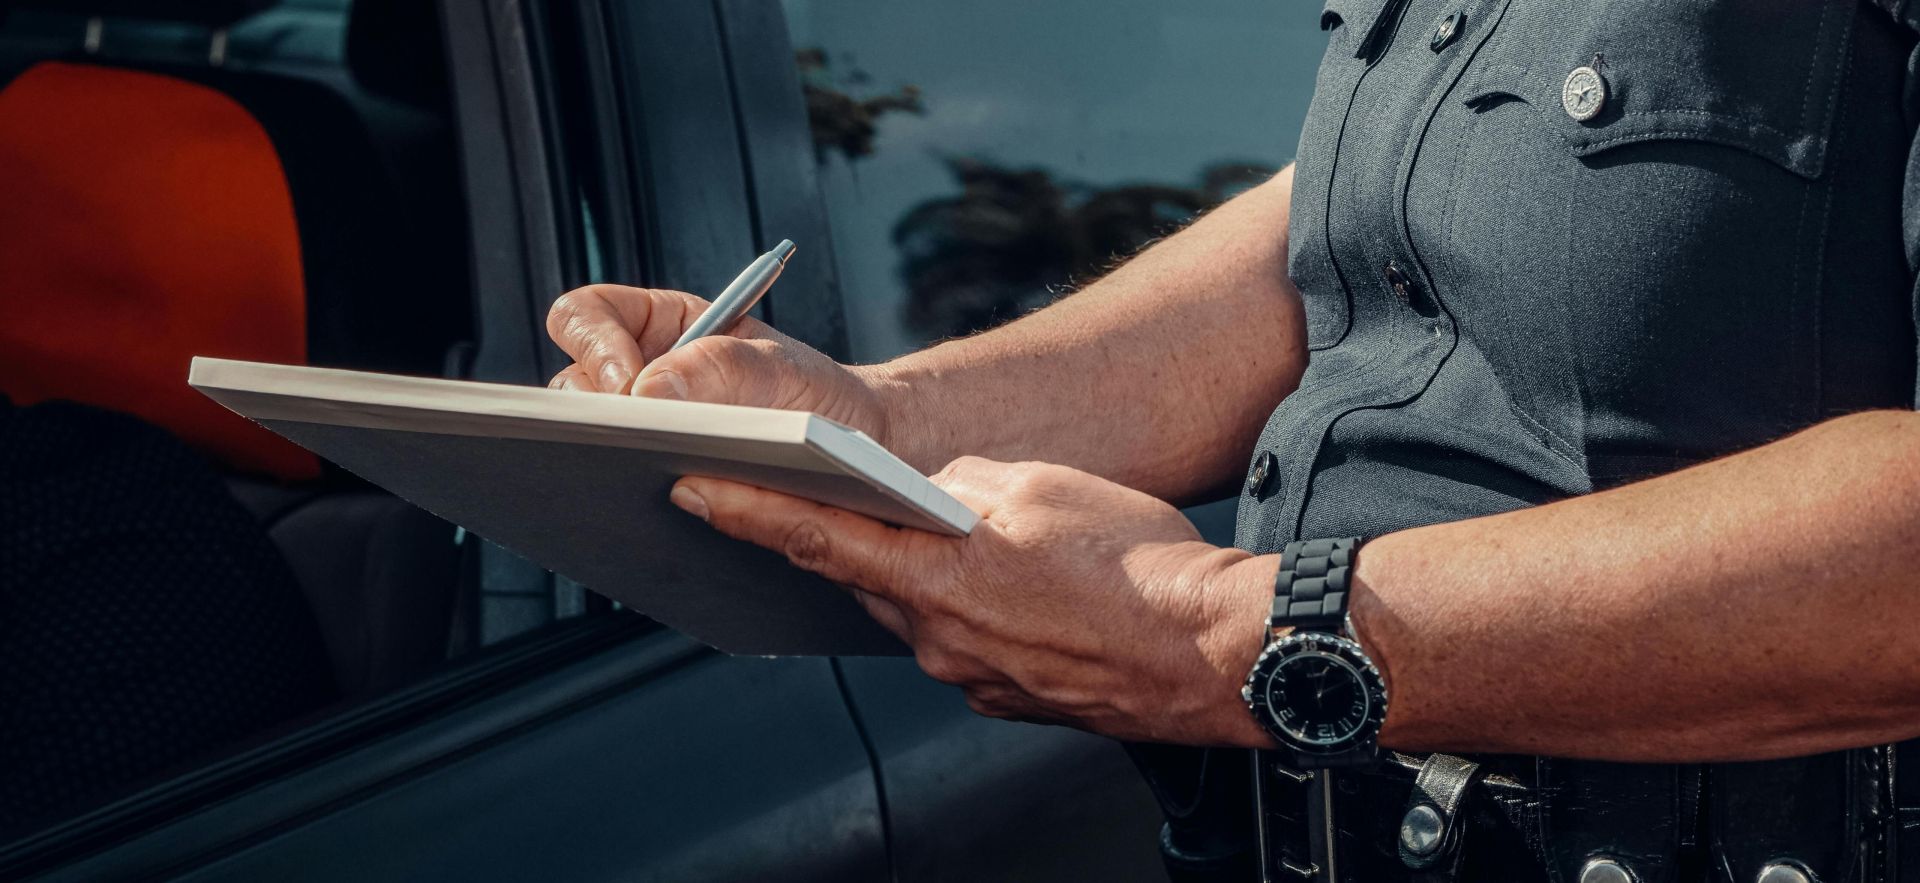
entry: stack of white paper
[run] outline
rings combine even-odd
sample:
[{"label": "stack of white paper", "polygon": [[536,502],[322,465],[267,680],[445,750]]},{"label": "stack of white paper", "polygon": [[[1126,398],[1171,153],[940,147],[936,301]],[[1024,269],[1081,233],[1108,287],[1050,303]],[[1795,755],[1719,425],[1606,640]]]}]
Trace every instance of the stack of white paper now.
[{"label": "stack of white paper", "polygon": [[905,647],[873,622],[843,590],[791,566],[772,552],[727,538],[667,502],[672,480],[687,473],[733,479],[866,514],[897,525],[959,536],[973,529],[977,515],[860,432],[808,413],[202,358],[194,359],[189,383],[227,407],[415,504],[626,605],[730,653],[775,655],[882,655],[904,653]]}]

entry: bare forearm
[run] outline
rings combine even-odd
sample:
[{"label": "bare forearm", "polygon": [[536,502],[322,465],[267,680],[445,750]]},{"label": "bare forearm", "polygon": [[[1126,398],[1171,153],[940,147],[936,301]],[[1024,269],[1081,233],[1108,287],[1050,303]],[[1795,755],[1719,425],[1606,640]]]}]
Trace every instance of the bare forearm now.
[{"label": "bare forearm", "polygon": [[979,336],[952,341],[865,371],[876,380],[888,402],[889,442],[917,467],[931,472],[962,453],[1003,460],[1040,460],[1073,466],[1167,499],[1195,500],[1234,481],[1266,415],[1296,385],[1307,361],[1300,298],[1286,276],[1286,235],[1292,176],[1291,167],[1129,262],[1092,286],[1028,317]]},{"label": "bare forearm", "polygon": [[1395,748],[1530,753],[1638,761],[1732,760],[1790,756],[1920,736],[1920,499],[1920,414],[1878,412],[1839,419],[1754,451],[1628,487],[1528,510],[1389,534],[1368,545],[1361,555],[1352,611],[1361,639],[1384,660],[1393,699],[1382,742]]}]

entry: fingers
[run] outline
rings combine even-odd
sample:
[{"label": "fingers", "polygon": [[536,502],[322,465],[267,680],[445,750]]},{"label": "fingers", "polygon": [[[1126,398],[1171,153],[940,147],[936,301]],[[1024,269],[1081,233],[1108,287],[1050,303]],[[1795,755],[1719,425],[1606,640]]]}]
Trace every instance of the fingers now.
[{"label": "fingers", "polygon": [[549,383],[549,389],[558,389],[580,391],[596,391],[596,387],[592,379],[581,365],[574,363],[556,374]]},{"label": "fingers", "polygon": [[911,645],[915,639],[913,621],[904,608],[885,598],[857,588],[850,588],[849,592],[868,614],[881,625],[903,641]]},{"label": "fingers", "polygon": [[654,316],[654,299],[645,290],[631,289],[616,291],[614,286],[588,286],[568,293],[556,300],[548,316],[547,329],[554,342],[581,366],[599,391],[624,393],[647,361],[639,339]]},{"label": "fingers", "polygon": [[897,607],[912,608],[930,575],[944,573],[957,540],[917,531],[895,528],[864,516],[799,498],[719,479],[687,477],[676,483],[671,497],[675,505],[706,520],[723,533],[781,553],[797,566],[838,583],[851,585]]},{"label": "fingers", "polygon": [[[555,301],[547,319],[547,331],[558,346],[584,368],[598,391],[624,393],[649,362],[668,352],[687,326],[710,305],[707,301],[683,292],[601,284],[586,286],[567,293]],[[727,336],[746,339],[777,338],[777,332],[749,316],[730,329]]]},{"label": "fingers", "polygon": [[690,400],[690,388],[682,374],[670,368],[661,367],[661,363],[656,361],[642,371],[632,390],[632,395],[650,398],[684,400]]}]

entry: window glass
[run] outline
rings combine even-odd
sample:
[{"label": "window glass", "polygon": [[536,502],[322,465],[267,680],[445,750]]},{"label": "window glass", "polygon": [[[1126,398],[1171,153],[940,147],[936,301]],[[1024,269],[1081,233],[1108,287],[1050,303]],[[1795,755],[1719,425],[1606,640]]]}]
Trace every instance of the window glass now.
[{"label": "window glass", "polygon": [[880,361],[946,336],[966,333],[1034,308],[1186,219],[1284,165],[1293,155],[1324,39],[1307,7],[1268,0],[1089,0],[937,2],[926,0],[785,0],[790,28],[808,97],[856,359]]},{"label": "window glass", "polygon": [[[1011,319],[1097,277],[1114,262],[1286,164],[1293,156],[1324,42],[1314,9],[1270,0],[1087,0],[936,2],[929,0],[784,0],[810,114],[856,361],[877,361]],[[1207,539],[1224,544],[1232,537],[1232,501],[1187,510]]]},{"label": "window glass", "polygon": [[[188,358],[204,353],[416,374],[439,374],[472,337],[465,213],[442,57],[432,15],[374,15],[355,30],[361,59],[348,58],[348,0],[293,0],[214,30],[162,3],[141,19],[33,9],[0,18],[0,154],[27,160],[2,167],[0,290],[59,306],[99,344],[86,372],[0,370],[0,682],[0,844],[423,679],[490,636],[472,591],[481,569],[452,526],[269,438],[218,427],[238,422],[184,388]],[[0,363],[41,368],[74,356],[74,339],[16,319],[0,336]],[[573,611],[543,593],[541,623]],[[221,314],[243,303],[244,320]]]},{"label": "window glass", "polygon": [[[170,63],[197,63],[209,61],[216,33],[204,25],[153,18],[102,17],[94,21],[97,32],[90,36],[85,4],[74,4],[74,10],[22,9],[3,15],[5,43],[11,48],[38,43],[52,50],[84,49],[88,40],[95,42],[91,53],[106,59]],[[287,0],[234,23],[221,34],[220,64],[232,68],[342,65],[346,19],[351,0]]]}]

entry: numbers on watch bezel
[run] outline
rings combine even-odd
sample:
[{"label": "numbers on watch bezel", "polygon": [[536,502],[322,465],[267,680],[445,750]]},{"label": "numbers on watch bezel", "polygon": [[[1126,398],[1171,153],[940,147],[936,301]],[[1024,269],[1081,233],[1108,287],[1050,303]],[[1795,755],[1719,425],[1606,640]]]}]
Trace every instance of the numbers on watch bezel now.
[{"label": "numbers on watch bezel", "polygon": [[1388,705],[1383,678],[1358,644],[1344,637],[1321,632],[1297,632],[1270,644],[1260,655],[1243,687],[1242,696],[1257,722],[1281,744],[1301,753],[1324,756],[1345,754],[1371,745],[1382,726]]}]

